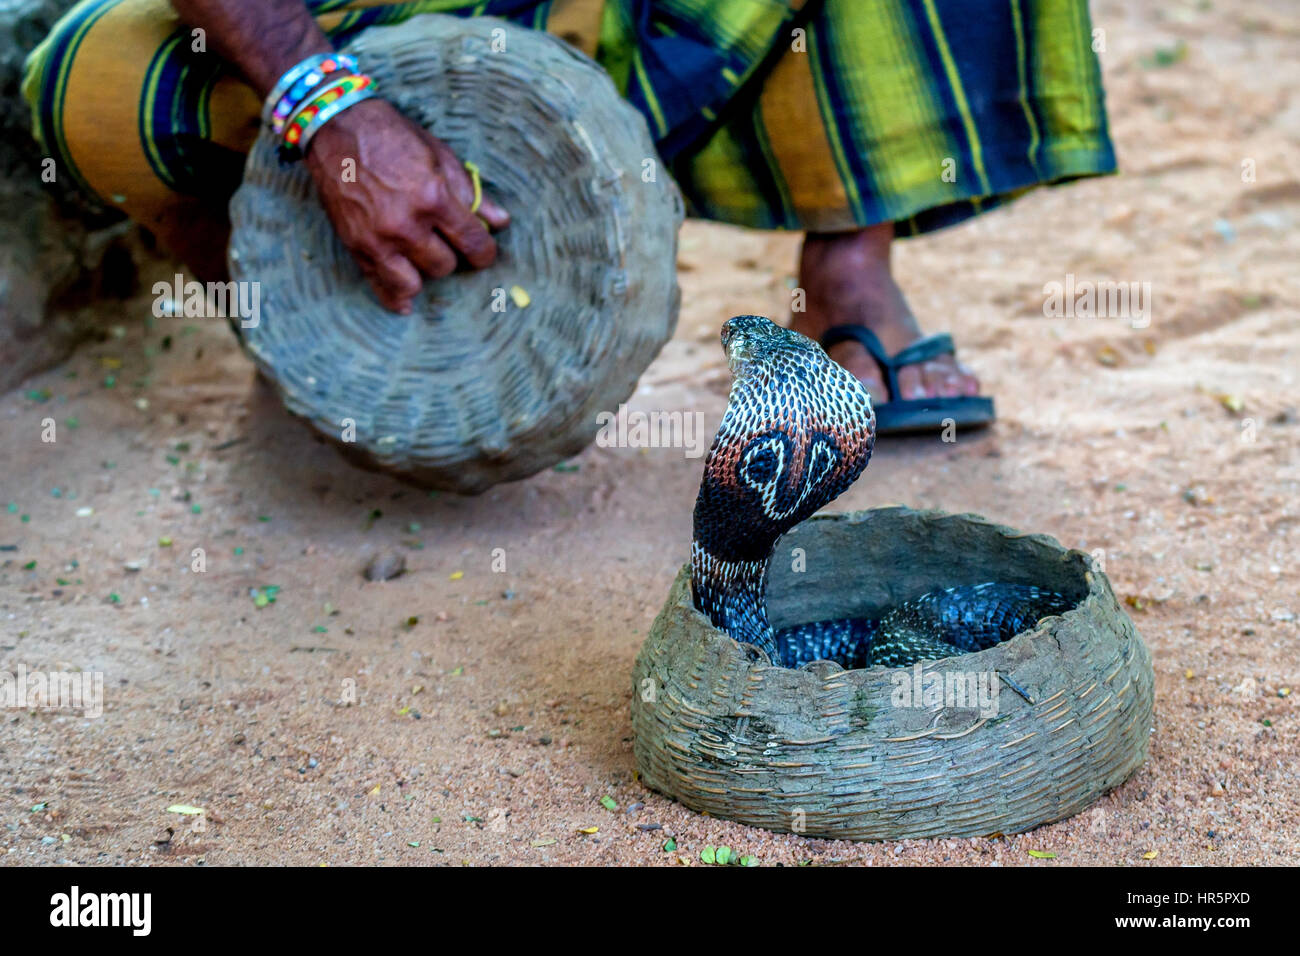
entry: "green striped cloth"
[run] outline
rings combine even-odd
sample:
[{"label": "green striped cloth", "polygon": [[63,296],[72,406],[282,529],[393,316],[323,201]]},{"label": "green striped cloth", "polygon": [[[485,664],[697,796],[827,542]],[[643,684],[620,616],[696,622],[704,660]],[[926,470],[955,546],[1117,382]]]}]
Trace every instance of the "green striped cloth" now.
[{"label": "green striped cloth", "polygon": [[[1085,0],[771,0],[419,0],[381,4],[364,0],[305,0],[336,44],[360,32],[428,12],[495,15],[556,34],[594,55],[640,112],[695,214],[744,226],[837,232],[892,220],[899,235],[912,235],[955,223],[1037,186],[1115,170],[1089,16]],[[45,148],[89,191],[146,223],[162,221],[189,202],[222,203],[237,186],[244,153],[256,132],[257,99],[213,54],[192,51],[188,33],[164,0],[85,0],[67,15],[29,59],[24,86]]]}]

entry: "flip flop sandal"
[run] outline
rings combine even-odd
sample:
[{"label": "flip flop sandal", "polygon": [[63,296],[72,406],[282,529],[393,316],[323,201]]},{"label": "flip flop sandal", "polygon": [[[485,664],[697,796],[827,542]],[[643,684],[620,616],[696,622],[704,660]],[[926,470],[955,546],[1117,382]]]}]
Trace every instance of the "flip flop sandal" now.
[{"label": "flip flop sandal", "polygon": [[[874,406],[877,419],[876,434],[930,432],[942,430],[950,420],[958,429],[985,427],[995,420],[994,404],[992,398],[981,396],[956,396],[913,399],[894,399]],[[823,336],[820,344],[827,350],[844,341],[855,341],[864,347],[884,372],[891,395],[899,395],[898,370],[904,367],[924,362],[942,355],[956,355],[952,336],[946,333],[934,334],[917,340],[891,356],[872,330],[860,325],[841,325],[830,328]]]}]

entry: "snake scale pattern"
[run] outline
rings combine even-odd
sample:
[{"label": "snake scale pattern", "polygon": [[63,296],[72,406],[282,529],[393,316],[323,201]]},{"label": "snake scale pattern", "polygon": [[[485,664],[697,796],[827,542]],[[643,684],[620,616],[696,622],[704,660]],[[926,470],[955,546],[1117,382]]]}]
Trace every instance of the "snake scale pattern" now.
[{"label": "snake scale pattern", "polygon": [[691,563],[694,606],[735,640],[762,649],[773,663],[795,668],[815,660],[831,660],[848,669],[875,666],[898,667],[988,648],[1034,626],[1041,617],[1062,613],[1072,605],[1064,596],[1029,585],[991,582],[932,591],[885,611],[878,620],[852,619],[812,622],[774,632],[768,618],[765,595],[768,564],[779,537],[847,490],[866,467],[875,441],[875,417],[867,390],[810,339],[757,315],[730,318],[722,327],[722,345],[734,378],[720,428],[707,457],[695,508]]}]

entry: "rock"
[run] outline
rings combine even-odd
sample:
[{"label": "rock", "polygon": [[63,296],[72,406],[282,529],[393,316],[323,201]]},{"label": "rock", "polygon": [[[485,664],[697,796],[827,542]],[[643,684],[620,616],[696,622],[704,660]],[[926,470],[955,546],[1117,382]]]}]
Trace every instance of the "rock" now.
[{"label": "rock", "polygon": [[73,0],[0,0],[0,171],[0,287],[0,392],[8,391],[25,378],[62,360],[76,343],[91,331],[90,318],[57,313],[50,307],[63,296],[89,299],[105,291],[129,294],[135,279],[134,261],[127,238],[132,229],[118,212],[96,206],[65,179],[42,183],[42,150],[31,136],[29,109],[21,94],[22,65],[28,52],[40,42],[60,15],[73,5]]},{"label": "rock", "polygon": [[370,581],[380,581],[392,579],[406,572],[406,559],[404,555],[397,551],[379,552],[372,556],[364,570],[364,577]]}]

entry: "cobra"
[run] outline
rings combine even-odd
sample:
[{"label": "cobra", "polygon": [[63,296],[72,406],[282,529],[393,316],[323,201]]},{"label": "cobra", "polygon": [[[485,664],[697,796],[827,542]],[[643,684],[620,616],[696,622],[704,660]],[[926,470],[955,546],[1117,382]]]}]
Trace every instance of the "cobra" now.
[{"label": "cobra", "polygon": [[818,659],[832,660],[845,667],[896,666],[988,648],[1034,625],[1040,618],[1067,610],[1071,604],[1062,595],[1029,585],[992,582],[935,590],[894,607],[877,617],[814,622],[775,632],[769,621],[765,597],[768,566],[779,537],[847,490],[867,466],[875,440],[875,418],[867,389],[811,340],[762,316],[742,315],[724,322],[720,339],[734,378],[720,427],[707,456],[695,507],[691,562],[693,599],[696,608],[734,639],[763,651],[773,663],[794,668]]}]

